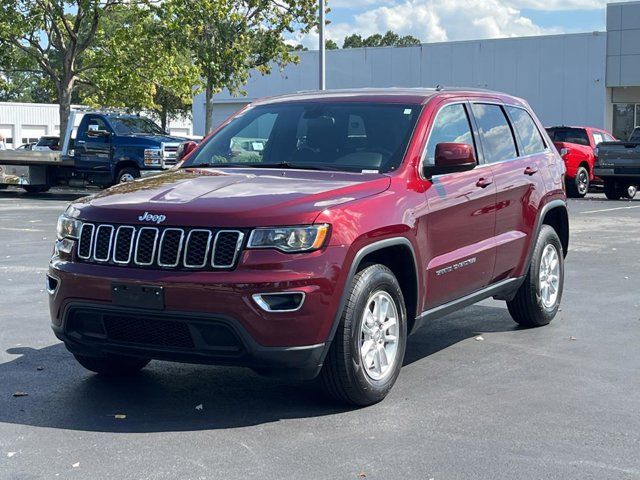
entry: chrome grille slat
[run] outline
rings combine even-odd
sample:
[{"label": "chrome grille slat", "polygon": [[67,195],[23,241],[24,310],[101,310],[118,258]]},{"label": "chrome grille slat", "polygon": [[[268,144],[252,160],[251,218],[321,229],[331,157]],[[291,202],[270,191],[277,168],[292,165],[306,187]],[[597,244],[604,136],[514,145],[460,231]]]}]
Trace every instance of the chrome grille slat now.
[{"label": "chrome grille slat", "polygon": [[[87,260],[91,258],[93,242],[95,230],[95,226],[92,224],[84,223],[81,228],[78,247],[78,257],[82,259]],[[88,235],[88,239],[86,238]]]},{"label": "chrome grille slat", "polygon": [[[136,236],[135,228],[131,226],[120,226],[116,231],[114,240],[113,257],[113,261],[118,264],[127,264],[131,262]],[[120,247],[124,248],[127,253],[126,261],[118,256],[118,252]],[[125,238],[129,235],[128,247],[127,247]],[[122,241],[120,237],[126,237],[122,239]]]},{"label": "chrome grille slat", "polygon": [[[211,243],[212,232],[210,230],[200,229],[194,229],[189,232],[187,237],[186,246],[184,254],[184,258],[183,263],[186,268],[194,269],[203,268],[206,266],[210,249]],[[202,233],[207,235],[206,246],[204,253],[202,256],[202,263],[198,264],[193,264],[189,262],[189,247],[194,248],[193,244],[191,240],[194,233],[197,234]]]},{"label": "chrome grille slat", "polygon": [[[99,262],[105,262],[109,261],[110,257],[114,231],[114,227],[111,225],[104,225],[104,224],[97,227],[94,238],[93,245],[93,259]],[[102,250],[105,248],[104,241],[106,241],[106,253],[102,255]],[[108,240],[104,235],[108,235]],[[109,232],[107,233],[101,233],[103,232]]]},{"label": "chrome grille slat", "polygon": [[[164,267],[175,267],[179,264],[180,260],[180,256],[182,248],[184,237],[184,230],[177,228],[167,228],[163,230],[160,240],[158,252],[158,257],[157,262],[159,266]],[[165,243],[165,239],[167,238],[167,234],[173,232],[178,232],[180,235],[178,242],[177,250],[173,257],[175,258],[175,262],[164,262],[163,259],[165,253],[165,249],[169,248]]]},{"label": "chrome grille slat", "polygon": [[122,267],[135,267],[192,270],[228,270],[235,268],[243,244],[244,234],[241,230],[166,227],[155,227],[136,225],[117,225],[84,223],[81,229],[78,244],[77,256],[80,261],[112,265]]},{"label": "chrome grille slat", "polygon": [[[212,257],[212,268],[230,268],[235,264],[237,256],[241,248],[244,235],[242,232],[235,230],[221,230],[216,233]],[[218,253],[218,248],[221,235],[229,235],[227,234],[236,235],[237,237],[235,242],[235,246],[233,250],[233,254],[230,262],[224,263],[220,263],[216,262],[216,257]]]},{"label": "chrome grille slat", "polygon": [[[159,229],[154,227],[143,227],[138,230],[136,241],[134,259],[134,263],[141,266],[151,266],[154,262],[158,240]],[[151,248],[151,252],[149,256],[149,260],[144,262],[138,259],[141,255],[141,248]],[[141,245],[141,239],[144,243],[148,241],[144,238],[145,232],[153,232],[154,234],[153,240],[150,246],[145,244]]]}]

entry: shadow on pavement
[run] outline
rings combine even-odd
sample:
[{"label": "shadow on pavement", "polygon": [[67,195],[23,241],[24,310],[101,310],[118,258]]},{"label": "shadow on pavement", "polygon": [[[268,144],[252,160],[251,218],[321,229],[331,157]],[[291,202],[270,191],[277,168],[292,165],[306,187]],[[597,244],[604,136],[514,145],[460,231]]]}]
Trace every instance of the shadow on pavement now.
[{"label": "shadow on pavement", "polygon": [[[109,432],[143,432],[188,431],[244,427],[294,418],[302,418],[337,414],[349,409],[327,400],[313,384],[303,384],[261,377],[246,369],[153,362],[137,376],[121,379],[107,379],[90,373],[78,365],[62,343],[40,349],[25,347],[11,348],[6,352],[17,357],[0,365],[0,422],[63,429]],[[510,331],[517,329],[505,309],[475,306],[428,324],[409,339],[405,365],[424,359],[430,355],[482,332]],[[29,396],[13,397],[14,392],[25,392]],[[125,419],[115,419],[116,414],[126,415]]]}]

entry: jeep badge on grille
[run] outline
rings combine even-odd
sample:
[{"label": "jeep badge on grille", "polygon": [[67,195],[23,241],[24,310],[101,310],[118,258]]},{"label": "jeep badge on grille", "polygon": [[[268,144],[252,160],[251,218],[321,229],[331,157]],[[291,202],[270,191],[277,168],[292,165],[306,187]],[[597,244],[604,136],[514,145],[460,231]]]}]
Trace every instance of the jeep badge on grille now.
[{"label": "jeep badge on grille", "polygon": [[166,216],[164,215],[155,215],[148,212],[145,212],[144,214],[138,217],[138,220],[141,221],[153,222],[157,224],[161,224],[162,223],[166,220]]}]

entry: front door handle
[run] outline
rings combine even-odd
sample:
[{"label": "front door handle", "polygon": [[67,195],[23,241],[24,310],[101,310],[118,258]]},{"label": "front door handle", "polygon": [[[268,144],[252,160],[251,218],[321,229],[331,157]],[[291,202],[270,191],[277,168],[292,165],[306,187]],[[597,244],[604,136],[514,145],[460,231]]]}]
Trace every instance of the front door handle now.
[{"label": "front door handle", "polygon": [[527,166],[524,171],[524,174],[527,175],[531,176],[538,172],[538,169],[534,167]]},{"label": "front door handle", "polygon": [[484,178],[480,178],[476,183],[476,186],[481,188],[485,188],[492,184],[493,182]]}]

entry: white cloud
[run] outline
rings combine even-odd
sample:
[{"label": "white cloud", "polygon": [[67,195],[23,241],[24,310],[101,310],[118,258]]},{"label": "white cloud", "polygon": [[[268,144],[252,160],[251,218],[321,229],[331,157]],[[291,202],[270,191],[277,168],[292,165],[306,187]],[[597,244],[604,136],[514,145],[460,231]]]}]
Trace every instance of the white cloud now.
[{"label": "white cloud", "polygon": [[[557,29],[548,29],[535,24],[532,20],[522,15],[518,8],[542,8],[543,0],[406,0],[396,4],[379,6],[354,15],[353,22],[329,24],[327,28],[327,37],[333,39],[340,45],[345,36],[356,32],[364,36],[391,30],[402,35],[410,34],[426,42],[495,38],[559,33]],[[563,8],[566,4],[579,5],[583,8],[597,4],[601,7],[604,2],[597,0],[548,0],[544,9]],[[317,48],[317,36],[315,32],[295,40],[310,48]],[[369,0],[354,0],[362,3]]]}]

